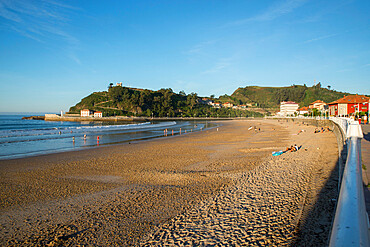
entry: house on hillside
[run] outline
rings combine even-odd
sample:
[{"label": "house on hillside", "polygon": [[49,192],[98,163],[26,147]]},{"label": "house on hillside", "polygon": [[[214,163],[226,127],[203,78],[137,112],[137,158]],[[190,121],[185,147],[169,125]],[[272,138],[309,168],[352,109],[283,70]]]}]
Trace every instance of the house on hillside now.
[{"label": "house on hillside", "polygon": [[232,103],[228,102],[224,103],[221,105],[226,108],[230,108],[234,106]]},{"label": "house on hillside", "polygon": [[94,117],[99,118],[103,117],[102,116],[102,112],[101,111],[98,111],[94,112]]},{"label": "house on hillside", "polygon": [[297,110],[299,106],[298,103],[296,103],[292,101],[282,101],[280,104],[280,110],[279,115],[285,116],[289,116],[294,115],[294,114]]},{"label": "house on hillside", "polygon": [[370,98],[366,96],[357,94],[355,95],[349,95],[337,100],[330,103],[328,103],[329,107],[329,115],[332,116],[349,116],[354,115],[359,112],[366,112],[369,110],[369,106]]},{"label": "house on hillside", "polygon": [[212,108],[221,108],[221,103],[217,102],[215,102],[213,103],[210,104],[214,107]]},{"label": "house on hillside", "polygon": [[211,99],[205,98],[203,98],[199,100],[200,105],[201,104],[212,105],[213,101]]},{"label": "house on hillside", "polygon": [[84,109],[80,111],[81,118],[82,117],[88,117],[92,115],[93,113],[94,112],[88,109]]},{"label": "house on hillside", "polygon": [[309,104],[309,109],[319,109],[317,110],[322,111],[326,109],[327,104],[324,102],[320,100],[317,100]]}]

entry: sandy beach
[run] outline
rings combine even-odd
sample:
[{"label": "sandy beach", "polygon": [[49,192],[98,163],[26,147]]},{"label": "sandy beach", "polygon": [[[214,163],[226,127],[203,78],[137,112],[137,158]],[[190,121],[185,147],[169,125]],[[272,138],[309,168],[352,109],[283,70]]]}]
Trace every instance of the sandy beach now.
[{"label": "sandy beach", "polygon": [[[221,127],[195,133],[132,143],[21,159],[0,161],[0,242],[2,246],[108,246],[117,245],[122,246],[207,245],[288,246],[321,246],[326,244],[337,192],[337,168],[338,150],[335,135],[331,132],[313,134],[315,127],[289,122],[273,120],[236,120],[223,122]],[[281,150],[293,144],[303,147],[297,152],[287,153],[274,157],[270,152]],[[247,130],[253,125],[257,129]]]}]

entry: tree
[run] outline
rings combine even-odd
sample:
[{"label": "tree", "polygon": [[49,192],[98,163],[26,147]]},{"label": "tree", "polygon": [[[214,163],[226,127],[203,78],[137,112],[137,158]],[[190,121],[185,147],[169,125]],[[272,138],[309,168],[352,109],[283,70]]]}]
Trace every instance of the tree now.
[{"label": "tree", "polygon": [[123,100],[123,96],[126,90],[122,87],[111,87],[110,89],[109,87],[108,93],[110,98],[114,103],[118,103],[122,101]]},{"label": "tree", "polygon": [[328,90],[330,90],[331,86],[329,85],[327,86]]},{"label": "tree", "polygon": [[108,87],[108,90],[113,87],[113,83],[110,83]]},{"label": "tree", "polygon": [[320,116],[320,111],[318,109],[314,108],[312,109],[313,115],[314,116]]},{"label": "tree", "polygon": [[192,110],[196,104],[197,104],[198,100],[197,94],[196,93],[192,93],[188,95],[187,98],[187,104],[191,106],[190,107]]}]

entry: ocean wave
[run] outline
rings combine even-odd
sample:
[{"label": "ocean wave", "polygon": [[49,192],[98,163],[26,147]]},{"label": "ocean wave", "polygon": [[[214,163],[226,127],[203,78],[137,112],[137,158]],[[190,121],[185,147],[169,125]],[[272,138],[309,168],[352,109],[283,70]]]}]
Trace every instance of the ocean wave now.
[{"label": "ocean wave", "polygon": [[45,136],[52,135],[57,135],[60,131],[62,134],[69,133],[79,133],[100,132],[117,131],[121,131],[119,130],[125,131],[141,129],[153,129],[167,127],[172,126],[178,124],[174,121],[170,122],[164,122],[153,124],[151,122],[139,123],[135,124],[113,125],[104,125],[82,126],[60,127],[38,128],[34,129],[12,130],[0,130],[0,139],[8,138],[27,137]]}]

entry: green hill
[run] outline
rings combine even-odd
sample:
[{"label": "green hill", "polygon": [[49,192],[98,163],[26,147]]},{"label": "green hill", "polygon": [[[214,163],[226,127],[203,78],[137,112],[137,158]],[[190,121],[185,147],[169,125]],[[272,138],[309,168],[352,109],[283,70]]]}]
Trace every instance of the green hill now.
[{"label": "green hill", "polygon": [[214,108],[209,105],[203,103],[196,93],[192,93],[187,95],[182,91],[179,93],[175,93],[170,89],[161,89],[157,91],[153,91],[144,89],[138,89],[119,86],[111,86],[107,91],[99,92],[95,92],[84,98],[78,103],[70,108],[69,113],[80,113],[80,110],[87,109],[98,111],[102,111],[104,116],[125,115],[123,116],[166,117],[187,117],[200,116],[204,117],[209,116],[215,117],[258,116],[263,116],[259,113],[253,113],[247,110],[240,110],[229,108]]},{"label": "green hill", "polygon": [[249,86],[235,90],[232,95],[224,95],[217,98],[211,97],[214,101],[223,103],[228,102],[238,105],[246,105],[250,107],[246,110],[227,108],[214,108],[209,105],[203,103],[196,93],[192,93],[187,95],[182,91],[178,93],[173,92],[172,89],[161,89],[157,91],[124,87],[120,86],[110,86],[107,91],[99,92],[95,92],[81,100],[82,101],[70,108],[70,113],[78,113],[84,108],[97,111],[102,111],[104,116],[123,115],[128,116],[167,117],[217,116],[223,117],[234,116],[261,116],[261,113],[265,114],[277,110],[281,101],[294,101],[299,103],[300,107],[307,106],[311,103],[317,100],[321,100],[327,103],[334,101],[349,94],[324,88],[319,83],[311,88],[304,85],[294,85],[287,87],[269,87]]},{"label": "green hill", "polygon": [[307,106],[311,103],[317,100],[321,100],[327,103],[329,103],[343,97],[344,95],[348,95],[348,93],[339,92],[325,88],[321,87],[320,83],[315,86],[309,87],[305,85],[294,85],[287,87],[268,87],[248,86],[243,88],[239,88],[230,96],[226,97],[222,100],[228,100],[234,103],[242,104],[246,104],[250,103],[255,104],[263,108],[278,108],[281,101],[293,101],[297,103],[301,106]]}]

